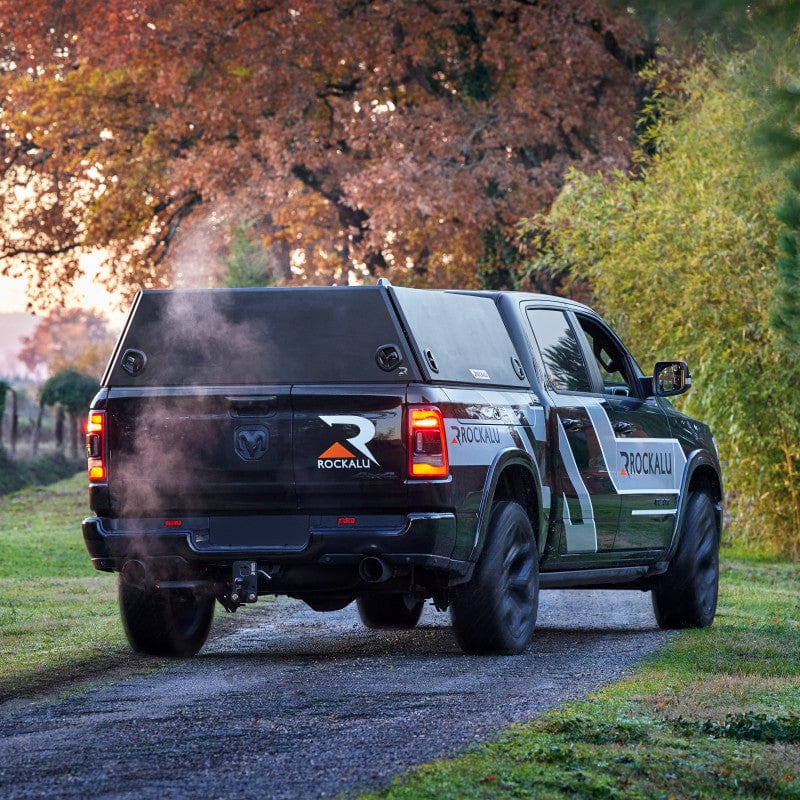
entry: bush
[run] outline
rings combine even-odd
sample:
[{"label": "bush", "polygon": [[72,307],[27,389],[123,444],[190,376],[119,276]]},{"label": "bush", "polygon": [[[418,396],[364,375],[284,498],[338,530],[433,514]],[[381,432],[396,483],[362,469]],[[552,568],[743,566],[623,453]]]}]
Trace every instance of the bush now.
[{"label": "bush", "polygon": [[4,448],[0,448],[0,495],[7,494],[30,485],[46,485],[71,476],[85,467],[84,459],[69,459],[60,454],[49,455],[30,460],[15,461],[10,458]]},{"label": "bush", "polygon": [[648,133],[656,156],[642,158],[639,173],[585,176],[574,170],[546,222],[553,250],[538,263],[589,281],[606,316],[639,351],[646,370],[658,358],[681,358],[690,362],[696,388],[681,400],[682,408],[710,424],[719,444],[735,532],[760,546],[771,545],[796,558],[800,552],[800,404],[795,388],[800,381],[800,356],[781,347],[767,314],[779,280],[775,268],[778,246],[774,208],[786,186],[782,177],[757,158],[749,132],[766,113],[742,80],[748,69],[747,61],[731,59],[713,69],[697,66],[684,82],[685,101],[667,109]]}]

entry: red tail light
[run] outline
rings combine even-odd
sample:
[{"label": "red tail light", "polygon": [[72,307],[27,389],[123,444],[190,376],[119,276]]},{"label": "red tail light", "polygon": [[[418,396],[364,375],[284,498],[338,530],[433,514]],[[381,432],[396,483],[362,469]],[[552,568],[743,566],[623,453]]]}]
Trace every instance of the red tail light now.
[{"label": "red tail light", "polygon": [[94,483],[106,481],[107,477],[105,458],[105,445],[106,419],[105,412],[99,411],[90,411],[86,429],[86,447],[88,467],[88,475],[89,481]]},{"label": "red tail light", "polygon": [[408,416],[408,432],[409,476],[413,478],[445,478],[449,476],[449,467],[444,422],[441,412],[437,407],[409,407]]}]

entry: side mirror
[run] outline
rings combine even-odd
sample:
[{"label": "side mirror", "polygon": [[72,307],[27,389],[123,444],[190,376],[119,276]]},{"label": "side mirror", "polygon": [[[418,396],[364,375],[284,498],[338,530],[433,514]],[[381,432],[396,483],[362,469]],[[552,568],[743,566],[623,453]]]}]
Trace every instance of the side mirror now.
[{"label": "side mirror", "polygon": [[655,396],[667,397],[682,394],[691,387],[691,377],[687,363],[680,361],[656,362],[653,375],[653,392]]}]

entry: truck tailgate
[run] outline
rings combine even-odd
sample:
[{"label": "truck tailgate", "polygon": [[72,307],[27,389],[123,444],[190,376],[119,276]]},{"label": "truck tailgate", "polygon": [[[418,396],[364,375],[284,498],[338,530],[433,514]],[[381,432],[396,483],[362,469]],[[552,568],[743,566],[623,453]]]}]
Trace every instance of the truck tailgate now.
[{"label": "truck tailgate", "polygon": [[299,508],[315,512],[346,512],[350,510],[391,512],[404,509],[407,496],[406,475],[406,451],[403,440],[403,413],[406,386],[349,385],[340,387],[295,385],[292,390],[294,418],[294,470]]},{"label": "truck tailgate", "polygon": [[221,389],[175,388],[153,390],[111,389],[107,402],[109,446],[109,485],[114,515],[131,517],[171,514],[207,514],[258,511],[294,511],[297,506],[292,465],[292,420],[290,386],[260,387],[256,390],[231,387]]}]

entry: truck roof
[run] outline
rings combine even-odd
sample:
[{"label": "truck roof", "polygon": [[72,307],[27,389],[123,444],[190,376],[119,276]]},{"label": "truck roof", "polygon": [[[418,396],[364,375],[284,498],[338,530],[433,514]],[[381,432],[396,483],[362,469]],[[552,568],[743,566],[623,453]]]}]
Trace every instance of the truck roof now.
[{"label": "truck roof", "polygon": [[530,386],[492,296],[474,293],[400,288],[383,281],[373,286],[307,287],[239,289],[146,290],[137,294],[124,329],[103,379],[104,387],[160,386],[238,386],[303,383],[312,384],[402,383],[416,381],[524,387]]}]

